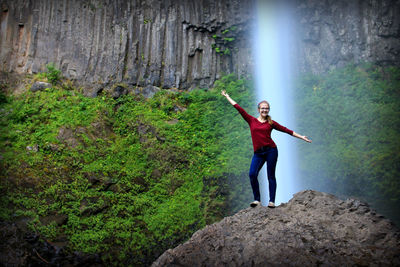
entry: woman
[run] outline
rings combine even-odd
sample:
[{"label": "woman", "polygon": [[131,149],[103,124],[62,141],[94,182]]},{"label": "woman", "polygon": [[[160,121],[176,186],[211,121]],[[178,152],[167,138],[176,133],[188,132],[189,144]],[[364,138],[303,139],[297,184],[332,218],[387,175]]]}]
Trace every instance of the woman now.
[{"label": "woman", "polygon": [[276,181],[275,172],[278,155],[278,151],[275,143],[271,138],[271,132],[273,128],[279,131],[284,132],[307,142],[311,143],[311,140],[292,131],[272,120],[269,115],[270,107],[269,103],[265,100],[260,102],[258,105],[259,116],[256,118],[250,115],[242,108],[227,94],[225,90],[222,90],[221,93],[238,111],[247,122],[250,128],[254,152],[251,164],[249,174],[254,197],[254,201],[250,204],[251,208],[260,205],[260,193],[258,179],[259,172],[266,161],[267,163],[267,172],[269,187],[269,198],[270,196],[268,207],[275,208]]}]

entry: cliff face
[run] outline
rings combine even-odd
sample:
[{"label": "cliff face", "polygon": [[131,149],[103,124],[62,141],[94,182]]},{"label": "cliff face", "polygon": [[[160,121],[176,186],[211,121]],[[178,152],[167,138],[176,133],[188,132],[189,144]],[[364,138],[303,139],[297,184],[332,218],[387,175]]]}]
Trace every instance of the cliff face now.
[{"label": "cliff face", "polygon": [[[254,24],[255,1],[239,0],[203,1],[149,0],[87,0],[83,1],[77,0],[1,0],[0,55],[0,70],[22,73],[34,73],[45,70],[46,63],[54,62],[67,78],[75,79],[81,83],[100,89],[116,83],[123,83],[128,86],[172,88],[190,89],[197,86],[208,87],[223,73],[237,73],[240,77],[253,72],[253,62],[251,34]],[[400,2],[395,0],[368,0],[340,1],[297,0],[292,2],[295,25],[297,63],[300,70],[318,73],[352,62],[368,61],[400,65]]]},{"label": "cliff face", "polygon": [[209,87],[221,72],[244,74],[248,69],[250,49],[246,43],[252,5],[250,1],[233,1],[229,0],[217,1],[132,0],[128,1],[122,0],[113,1],[103,0],[82,1],[78,0],[65,1],[57,0],[53,1],[41,0],[36,1],[18,0],[6,0],[1,5],[1,35],[0,44],[1,70],[33,73],[45,70],[45,65],[49,62],[54,62],[66,77],[76,79],[82,82],[103,84],[121,82],[128,84],[141,86],[152,85],[165,88],[188,88],[196,86]]},{"label": "cliff face", "polygon": [[311,71],[315,73],[321,73],[337,67],[343,66],[349,63],[357,63],[363,61],[400,66],[400,1],[394,0],[356,0],[348,1],[344,0],[334,1],[326,0],[322,1],[314,0],[305,1],[297,0],[296,11],[296,17],[299,22],[298,26],[299,58],[298,62],[302,71]]},{"label": "cliff face", "polygon": [[343,201],[329,194],[309,190],[297,193],[287,204],[283,204],[275,209],[264,207],[248,208],[194,233],[191,239],[175,248],[167,250],[153,263],[152,267],[161,266],[321,266],[400,266],[400,233],[391,222],[378,215],[365,204],[357,200],[351,199]]}]

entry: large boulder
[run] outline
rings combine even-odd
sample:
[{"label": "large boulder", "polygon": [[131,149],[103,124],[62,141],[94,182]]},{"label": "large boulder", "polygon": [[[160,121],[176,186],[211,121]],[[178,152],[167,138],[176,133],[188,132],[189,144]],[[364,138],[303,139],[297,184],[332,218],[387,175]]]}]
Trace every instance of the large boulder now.
[{"label": "large boulder", "polygon": [[196,232],[187,242],[165,252],[151,266],[161,266],[314,266],[318,265],[333,266],[400,266],[400,233],[393,223],[369,208],[367,204],[354,199],[341,200],[329,194],[308,190],[297,193],[289,202],[272,209],[265,207],[247,208],[230,217],[226,217],[221,221]]}]

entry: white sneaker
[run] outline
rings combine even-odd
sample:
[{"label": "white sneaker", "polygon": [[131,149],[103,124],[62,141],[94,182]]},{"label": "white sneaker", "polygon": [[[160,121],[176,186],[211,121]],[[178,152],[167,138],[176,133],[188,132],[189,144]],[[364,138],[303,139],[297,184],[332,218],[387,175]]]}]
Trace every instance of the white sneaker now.
[{"label": "white sneaker", "polygon": [[260,203],[260,202],[256,200],[254,201],[251,203],[250,202],[250,207],[255,207],[259,205]]},{"label": "white sneaker", "polygon": [[268,207],[271,208],[275,208],[275,206],[274,202],[269,202]]}]

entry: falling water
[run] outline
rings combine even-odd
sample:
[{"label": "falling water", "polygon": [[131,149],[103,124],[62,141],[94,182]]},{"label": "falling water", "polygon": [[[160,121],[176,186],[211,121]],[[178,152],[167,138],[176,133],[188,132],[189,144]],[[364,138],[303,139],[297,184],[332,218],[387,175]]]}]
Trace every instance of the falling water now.
[{"label": "falling water", "polygon": [[[262,100],[267,100],[271,107],[270,114],[273,120],[290,129],[295,130],[294,115],[292,111],[291,84],[293,60],[292,45],[293,38],[290,9],[278,1],[258,0],[257,5],[257,24],[254,35],[255,53],[255,57],[256,93],[257,103]],[[296,178],[296,165],[295,148],[294,143],[298,140],[284,133],[274,130],[272,133],[272,137],[278,147],[278,160],[276,173],[277,183],[276,203],[287,202],[298,189],[298,184]],[[268,182],[266,178],[266,168],[264,166],[259,176],[260,187],[263,205],[268,204]]]}]

